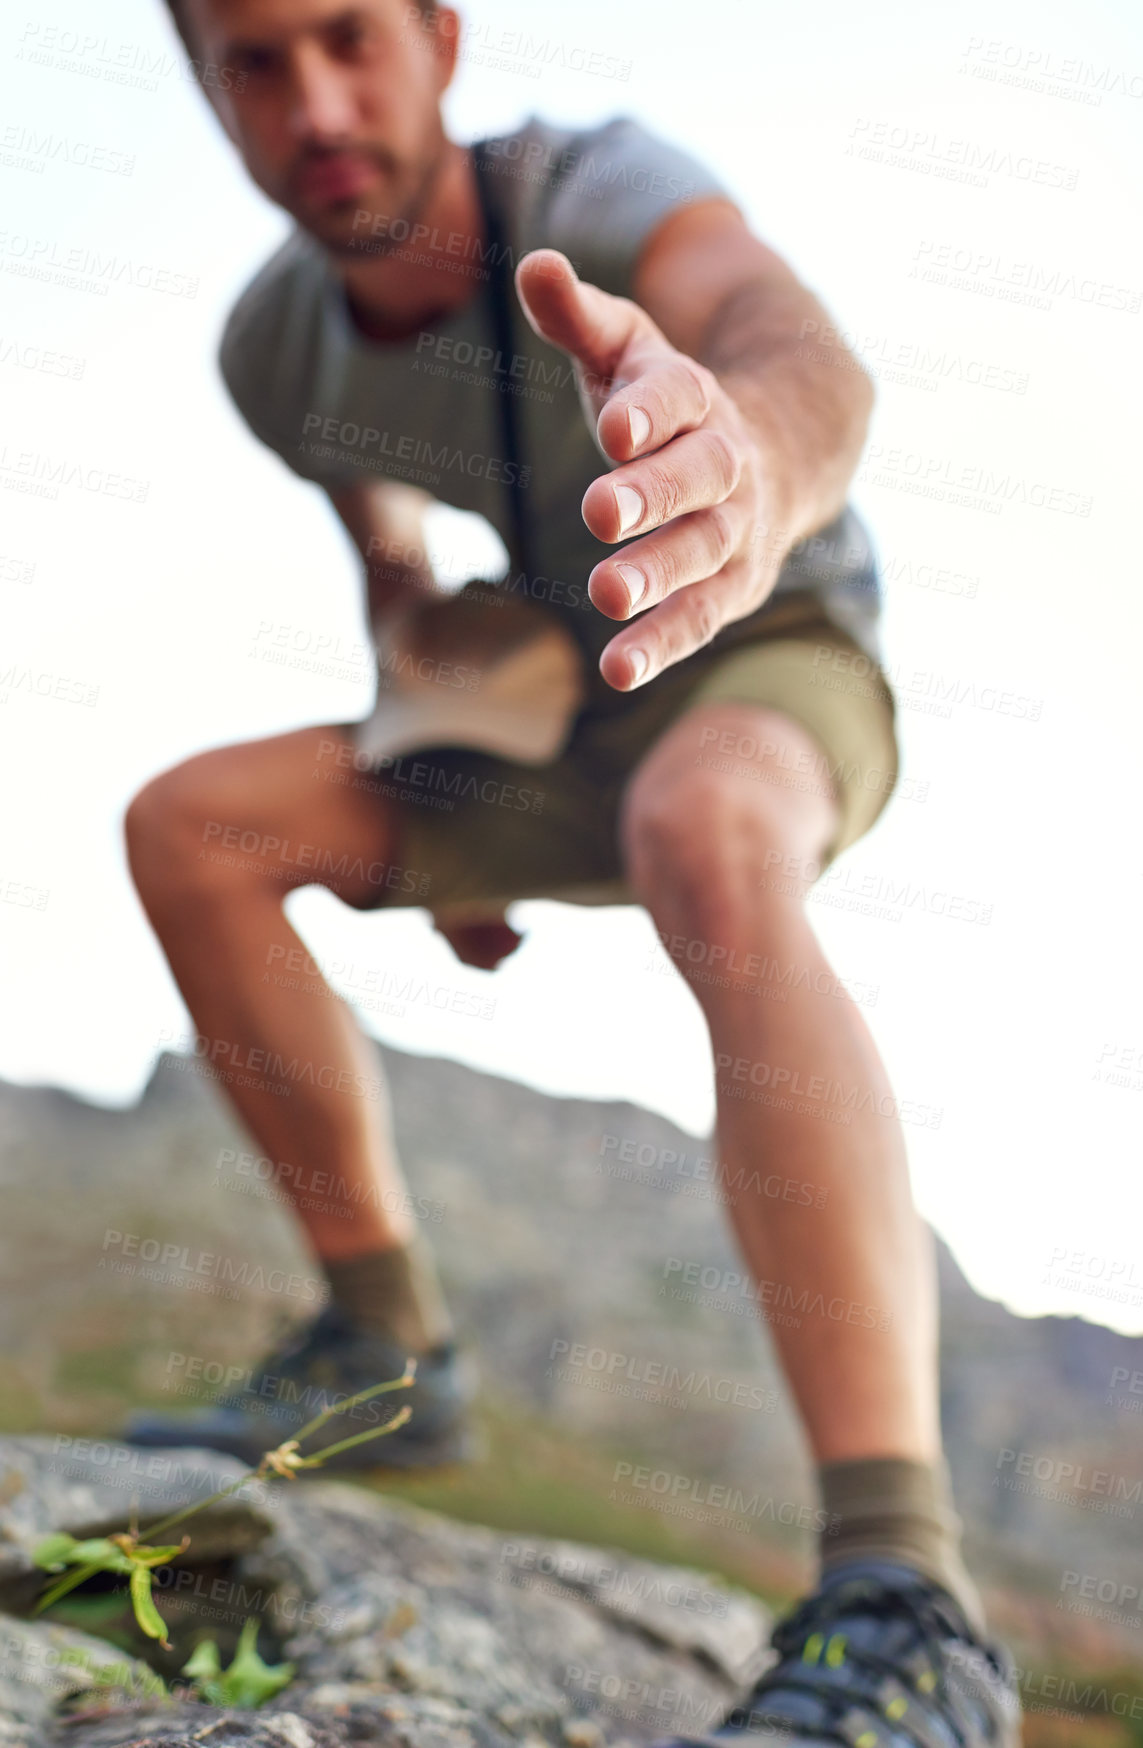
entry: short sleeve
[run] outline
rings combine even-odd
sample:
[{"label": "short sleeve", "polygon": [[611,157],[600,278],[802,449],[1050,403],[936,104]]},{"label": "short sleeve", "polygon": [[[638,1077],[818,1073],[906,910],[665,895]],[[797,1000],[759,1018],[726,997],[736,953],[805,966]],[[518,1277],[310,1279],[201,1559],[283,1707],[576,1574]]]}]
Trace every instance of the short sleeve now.
[{"label": "short sleeve", "polygon": [[230,397],[251,432],[301,478],[331,491],[352,482],[352,471],[309,431],[305,410],[315,405],[313,381],[320,340],[320,291],[304,241],[295,237],[266,265],[242,294],[227,320],[218,349],[219,369]]},{"label": "short sleeve", "polygon": [[571,137],[558,159],[558,175],[552,174],[550,195],[536,216],[544,244],[565,252],[583,278],[616,295],[630,296],[633,273],[643,246],[660,223],[683,206],[710,198],[735,199],[720,179],[691,154],[652,133],[631,118],[620,117],[597,129]]}]

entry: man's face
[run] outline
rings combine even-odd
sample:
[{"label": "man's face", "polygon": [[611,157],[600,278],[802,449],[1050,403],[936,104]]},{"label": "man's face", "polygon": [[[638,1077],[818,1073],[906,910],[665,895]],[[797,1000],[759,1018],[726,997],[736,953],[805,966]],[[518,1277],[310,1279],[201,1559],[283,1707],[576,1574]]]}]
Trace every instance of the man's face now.
[{"label": "man's face", "polygon": [[187,12],[197,54],[226,73],[209,95],[256,184],[329,249],[351,255],[356,241],[369,235],[371,252],[378,250],[372,218],[411,219],[419,212],[446,149],[439,104],[455,63],[456,15],[446,8],[427,22],[410,0],[188,0]]}]

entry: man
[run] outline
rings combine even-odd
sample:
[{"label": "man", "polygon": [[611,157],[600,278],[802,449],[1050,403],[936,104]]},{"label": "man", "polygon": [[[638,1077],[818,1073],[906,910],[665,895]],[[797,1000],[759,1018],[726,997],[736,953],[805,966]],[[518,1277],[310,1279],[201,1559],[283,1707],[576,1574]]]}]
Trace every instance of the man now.
[{"label": "man", "polygon": [[[419,1360],[409,1425],[387,1437],[382,1460],[414,1466],[460,1452],[466,1390],[430,1257],[413,1234],[390,1137],[374,1100],[354,1095],[376,1069],[350,1014],[315,974],[273,981],[266,967],[305,959],[281,904],[286,889],[318,881],[358,908],[417,902],[421,886],[461,956],[490,967],[517,943],[502,906],[522,895],[640,901],[684,970],[708,959],[758,967],[757,979],[692,975],[716,1054],[720,1150],[732,1171],[766,1158],[826,1190],[823,1207],[736,1195],[733,1223],[757,1281],[858,1311],[777,1321],[773,1332],[815,1456],[830,1527],[820,1588],[776,1634],[777,1663],[719,1735],[826,1744],[1014,1744],[1017,1710],[1003,1653],[985,1646],[975,1591],[962,1566],[939,1446],[932,1263],[913,1206],[892,1095],[862,1017],[828,970],[801,903],[821,867],[873,824],[896,779],[892,699],[876,666],[878,589],[865,532],[844,503],[871,409],[870,385],[852,358],[828,338],[822,310],[700,164],[626,120],[574,134],[538,123],[472,151],[446,138],[439,106],[457,60],[457,15],[429,0],[171,0],[213,106],[255,181],[299,226],[240,300],[222,341],[223,374],[248,423],[295,471],[325,488],[366,561],[371,619],[391,679],[407,664],[422,693],[383,690],[370,725],[324,725],[204,754],[157,778],[133,802],[126,822],[134,878],[200,1035],[228,1061],[321,1066],[283,1086],[256,1073],[227,1073],[227,1093],[265,1155],[342,1186],[323,1200],[297,1195],[297,1211],[330,1282],[331,1307],[260,1375],[269,1383],[182,1422],[137,1421],[136,1438],[258,1453],[307,1414],[277,1380],[351,1391]],[[420,516],[433,497],[485,514],[505,537],[513,563],[505,583],[435,602]],[[508,649],[559,667],[564,721],[546,720],[547,694],[530,698],[539,756],[505,674]],[[468,640],[480,649],[470,714],[447,696]],[[270,846],[286,840],[319,846],[308,867],[282,867]],[[229,831],[253,852],[219,857],[208,846]],[[504,610],[526,596],[535,639]],[[581,676],[576,695],[558,655],[571,647]],[[761,985],[793,968],[780,1003]],[[362,1430],[343,1415],[328,1438]],[[483,383],[459,366],[482,359]]]}]

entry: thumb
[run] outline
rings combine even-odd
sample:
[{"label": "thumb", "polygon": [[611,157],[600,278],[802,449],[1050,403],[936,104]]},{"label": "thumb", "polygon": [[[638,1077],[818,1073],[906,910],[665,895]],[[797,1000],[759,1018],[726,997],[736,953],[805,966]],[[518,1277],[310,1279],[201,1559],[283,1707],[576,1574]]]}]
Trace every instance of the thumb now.
[{"label": "thumb", "polygon": [[566,255],[548,248],[530,251],[518,264],[515,280],[522,307],[535,332],[576,359],[590,376],[609,382],[626,348],[649,320],[639,306],[579,279]]}]

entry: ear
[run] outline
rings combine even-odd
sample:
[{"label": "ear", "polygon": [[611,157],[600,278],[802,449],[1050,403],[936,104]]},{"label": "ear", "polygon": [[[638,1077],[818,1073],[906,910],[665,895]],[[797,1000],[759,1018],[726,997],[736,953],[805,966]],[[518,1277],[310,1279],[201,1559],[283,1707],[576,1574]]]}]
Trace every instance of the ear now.
[{"label": "ear", "polygon": [[[228,85],[215,69],[215,79],[198,77],[199,88],[232,144],[240,149],[238,135],[233,116]],[[203,18],[201,8],[192,0],[183,0],[182,11],[185,22],[185,30],[179,32],[191,65],[201,70],[210,62],[211,56],[203,49],[204,27],[210,21]]]},{"label": "ear", "polygon": [[462,28],[462,21],[456,9],[447,5],[439,5],[431,19],[422,21],[422,28],[433,35],[437,63],[439,92],[443,93],[451,83],[455,75],[459,56],[459,46]]}]

